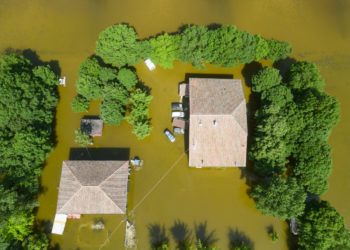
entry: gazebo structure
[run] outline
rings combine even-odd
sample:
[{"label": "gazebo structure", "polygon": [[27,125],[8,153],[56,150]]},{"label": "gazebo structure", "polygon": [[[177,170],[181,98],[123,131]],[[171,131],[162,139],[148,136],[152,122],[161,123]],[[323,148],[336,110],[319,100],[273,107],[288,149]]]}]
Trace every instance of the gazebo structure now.
[{"label": "gazebo structure", "polygon": [[86,117],[81,120],[81,130],[86,132],[89,135],[93,137],[96,136],[102,136],[103,125],[103,121],[101,119],[92,117]]},{"label": "gazebo structure", "polygon": [[241,80],[236,79],[189,78],[189,85],[190,118],[189,127],[189,166],[200,168],[201,167],[246,167],[247,133],[247,124],[246,103],[242,87]]},{"label": "gazebo structure", "polygon": [[[65,216],[69,218],[80,218],[80,214],[126,214],[129,161],[63,161],[60,181],[56,214],[56,218]],[[55,222],[52,232],[62,234],[64,229],[57,229],[64,224],[61,218],[61,221]]]}]

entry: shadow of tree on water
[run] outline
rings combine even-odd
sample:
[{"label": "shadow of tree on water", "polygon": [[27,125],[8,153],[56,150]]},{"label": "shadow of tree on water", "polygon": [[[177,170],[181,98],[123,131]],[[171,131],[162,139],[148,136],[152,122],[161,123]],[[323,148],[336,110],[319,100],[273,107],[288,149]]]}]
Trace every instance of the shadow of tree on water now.
[{"label": "shadow of tree on water", "polygon": [[207,222],[205,221],[206,222],[202,222],[197,225],[197,224],[194,225],[195,229],[195,233],[197,241],[200,240],[204,247],[208,247],[212,245],[219,240],[216,238],[215,237],[215,230],[209,232],[207,228]]},{"label": "shadow of tree on water", "polygon": [[229,228],[229,234],[228,232],[229,242],[229,249],[234,249],[242,242],[252,249],[254,249],[254,244],[246,234],[241,231],[240,231],[237,229],[233,230],[232,228]]},{"label": "shadow of tree on water", "polygon": [[179,220],[175,220],[174,224],[170,229],[170,231],[177,245],[176,247],[179,249],[185,249],[189,247],[191,245],[192,241],[192,236],[191,238],[192,233],[189,229],[187,224]]},{"label": "shadow of tree on water", "polygon": [[297,61],[293,58],[289,57],[288,58],[280,60],[277,61],[273,63],[273,67],[279,70],[284,82],[286,81],[287,73],[292,64],[293,64]]},{"label": "shadow of tree on water", "polygon": [[150,244],[152,249],[156,248],[160,248],[163,244],[167,244],[169,243],[169,239],[166,233],[166,229],[165,229],[164,225],[162,226],[159,224],[150,224],[148,227],[149,232]]}]

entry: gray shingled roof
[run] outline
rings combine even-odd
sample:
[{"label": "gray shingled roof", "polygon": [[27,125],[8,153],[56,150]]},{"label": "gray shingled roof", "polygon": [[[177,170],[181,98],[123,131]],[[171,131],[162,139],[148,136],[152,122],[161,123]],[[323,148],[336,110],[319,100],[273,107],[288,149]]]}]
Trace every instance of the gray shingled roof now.
[{"label": "gray shingled roof", "polygon": [[246,104],[240,79],[236,79],[189,78],[190,104],[189,154],[189,166],[200,167],[204,166],[209,167],[243,167],[246,165],[247,129]]},{"label": "gray shingled roof", "polygon": [[56,213],[63,214],[125,214],[126,210],[128,177],[128,161],[63,161]]}]

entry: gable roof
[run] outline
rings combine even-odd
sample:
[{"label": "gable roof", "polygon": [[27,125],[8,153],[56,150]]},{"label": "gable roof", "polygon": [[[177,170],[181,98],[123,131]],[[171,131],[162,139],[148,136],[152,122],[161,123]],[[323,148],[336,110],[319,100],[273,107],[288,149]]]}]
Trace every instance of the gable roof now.
[{"label": "gable roof", "polygon": [[236,79],[189,78],[190,98],[190,119],[189,142],[189,166],[201,167],[203,166],[224,167],[236,166],[243,167],[246,165],[247,129],[246,104],[240,79]]},{"label": "gable roof", "polygon": [[56,213],[63,214],[124,214],[126,211],[128,178],[128,161],[63,161]]}]

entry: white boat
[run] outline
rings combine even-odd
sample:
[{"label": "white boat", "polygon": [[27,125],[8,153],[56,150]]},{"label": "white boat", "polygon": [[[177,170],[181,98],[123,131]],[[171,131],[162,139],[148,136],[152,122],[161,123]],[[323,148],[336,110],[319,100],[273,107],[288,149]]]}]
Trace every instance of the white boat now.
[{"label": "white boat", "polygon": [[150,71],[153,71],[156,67],[154,63],[149,59],[146,59],[144,62]]},{"label": "white boat", "polygon": [[59,85],[63,85],[65,88],[66,84],[66,76],[65,76],[61,78],[59,78]]}]

